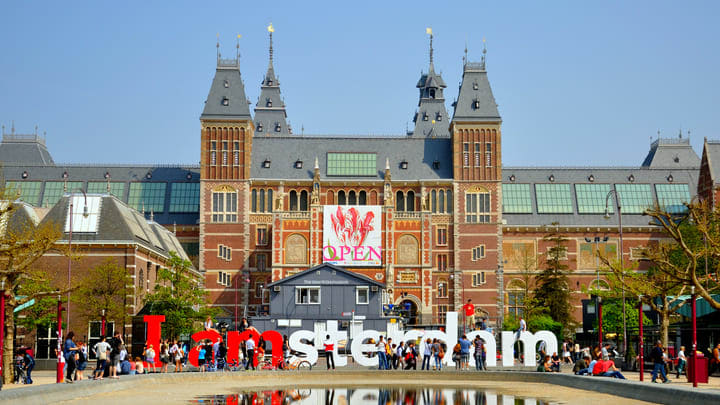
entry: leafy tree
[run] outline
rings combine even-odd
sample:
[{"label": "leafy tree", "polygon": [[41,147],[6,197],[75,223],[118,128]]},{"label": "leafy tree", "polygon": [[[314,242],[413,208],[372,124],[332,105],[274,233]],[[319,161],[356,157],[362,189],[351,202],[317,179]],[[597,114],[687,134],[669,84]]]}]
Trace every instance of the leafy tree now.
[{"label": "leafy tree", "polygon": [[570,301],[570,292],[568,280],[569,268],[565,263],[567,252],[566,244],[568,239],[561,235],[557,228],[557,224],[553,224],[543,240],[551,244],[545,260],[545,268],[535,276],[536,286],[533,294],[538,306],[548,309],[547,313],[554,321],[563,325],[563,331],[565,335],[571,335],[575,328],[575,322],[572,315],[572,307]]},{"label": "leafy tree", "polygon": [[175,252],[170,252],[171,257],[167,264],[167,268],[159,270],[154,291],[146,297],[146,304],[149,308],[151,314],[158,314],[165,315],[166,320],[163,326],[163,332],[167,338],[177,337],[182,334],[193,332],[193,324],[197,321],[201,321],[208,315],[213,315],[218,310],[206,307],[207,292],[199,287],[199,282],[191,273],[191,263],[179,257]]},{"label": "leafy tree", "polygon": [[92,268],[83,279],[73,299],[79,305],[82,315],[88,319],[97,319],[101,317],[104,311],[106,319],[122,320],[123,325],[126,314],[125,305],[125,297],[128,292],[128,285],[131,281],[130,276],[124,268],[110,257],[101,264]]},{"label": "leafy tree", "polygon": [[522,281],[523,302],[522,305],[525,319],[529,326],[531,321],[537,316],[541,316],[547,311],[538,302],[534,294],[536,286],[536,281],[538,262],[538,256],[534,249],[522,248],[524,249],[516,249],[511,259],[519,269],[519,274]]},{"label": "leafy tree", "polygon": [[[55,249],[55,243],[62,237],[62,232],[57,224],[47,222],[36,227],[30,220],[19,220],[22,216],[14,216],[18,206],[9,202],[18,196],[11,191],[0,189],[0,221],[4,228],[0,234],[0,282],[4,282],[4,291],[0,292],[6,295],[5,316],[5,330],[0,332],[4,334],[4,346],[3,350],[7,355],[3,356],[3,377],[5,383],[10,383],[12,379],[12,365],[14,349],[15,325],[14,309],[19,306],[33,299],[39,299],[66,293],[67,290],[59,291],[51,289],[48,276],[38,271],[34,267],[35,262],[50,250]],[[33,310],[43,309],[39,307]]]}]

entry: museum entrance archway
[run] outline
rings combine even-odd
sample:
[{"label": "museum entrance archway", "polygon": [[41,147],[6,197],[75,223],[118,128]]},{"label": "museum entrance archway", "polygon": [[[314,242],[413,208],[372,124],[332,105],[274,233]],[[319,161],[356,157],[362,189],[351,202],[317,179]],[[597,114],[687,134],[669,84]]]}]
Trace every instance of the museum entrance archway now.
[{"label": "museum entrance archway", "polygon": [[409,299],[405,299],[400,302],[400,311],[403,317],[407,320],[407,324],[412,325],[418,324],[418,308],[417,303],[413,300]]}]

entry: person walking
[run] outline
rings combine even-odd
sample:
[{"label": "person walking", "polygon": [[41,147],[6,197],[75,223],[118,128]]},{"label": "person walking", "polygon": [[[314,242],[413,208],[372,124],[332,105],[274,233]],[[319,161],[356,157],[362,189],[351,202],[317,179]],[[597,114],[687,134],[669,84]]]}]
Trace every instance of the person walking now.
[{"label": "person walking", "polygon": [[334,371],[335,370],[334,355],[334,343],[332,339],[331,341],[330,335],[326,335],[325,341],[323,342],[325,358],[326,358],[327,369],[330,370],[331,366]]},{"label": "person walking", "polygon": [[423,353],[423,362],[422,360],[421,370],[430,370],[430,365],[432,357],[432,350],[433,346],[432,341],[429,337],[428,339],[426,339],[424,348]]},{"label": "person walking", "polygon": [[76,363],[78,355],[78,348],[74,341],[74,332],[70,331],[68,334],[63,347],[63,355],[65,359],[66,363],[66,374],[65,383],[73,383],[74,374],[76,367]]},{"label": "person walking", "polygon": [[678,358],[678,364],[676,370],[676,379],[678,379],[685,369],[687,363],[687,359],[685,353],[685,346],[681,346],[677,356]]},{"label": "person walking", "polygon": [[651,352],[651,359],[653,360],[654,366],[651,377],[651,383],[657,383],[656,379],[659,373],[662,378],[664,383],[668,383],[671,381],[666,377],[665,366],[665,362],[664,351],[662,347],[662,342],[658,340],[655,346]]}]

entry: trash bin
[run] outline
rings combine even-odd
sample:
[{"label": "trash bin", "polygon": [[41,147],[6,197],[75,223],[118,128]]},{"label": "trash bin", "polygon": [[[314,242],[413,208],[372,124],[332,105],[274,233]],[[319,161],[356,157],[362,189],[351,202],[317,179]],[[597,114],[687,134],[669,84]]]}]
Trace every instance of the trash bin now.
[{"label": "trash bin", "polygon": [[[688,382],[692,382],[694,372],[697,371],[697,383],[708,383],[708,369],[709,365],[708,358],[704,357],[701,353],[696,356],[688,357],[687,374]],[[695,367],[695,362],[697,362],[697,367]]]}]

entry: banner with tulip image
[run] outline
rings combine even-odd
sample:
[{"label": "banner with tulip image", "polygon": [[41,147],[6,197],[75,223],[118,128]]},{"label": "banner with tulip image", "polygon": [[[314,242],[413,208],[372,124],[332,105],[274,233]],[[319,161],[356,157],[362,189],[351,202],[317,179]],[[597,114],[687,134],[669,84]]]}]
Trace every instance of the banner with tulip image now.
[{"label": "banner with tulip image", "polygon": [[382,266],[381,206],[355,206],[329,205],[324,207],[323,243],[323,262],[342,266]]}]

